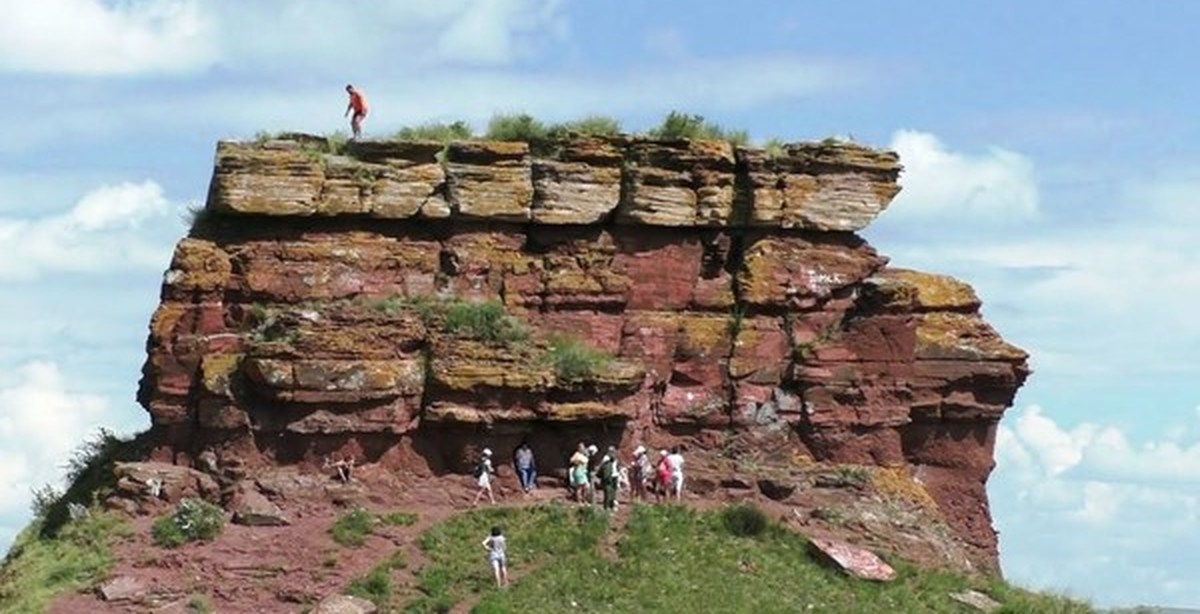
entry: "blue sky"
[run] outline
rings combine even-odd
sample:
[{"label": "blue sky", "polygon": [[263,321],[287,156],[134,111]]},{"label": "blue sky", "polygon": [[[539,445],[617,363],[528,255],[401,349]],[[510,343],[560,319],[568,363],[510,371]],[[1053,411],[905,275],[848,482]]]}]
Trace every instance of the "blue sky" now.
[{"label": "blue sky", "polygon": [[833,134],[900,151],[907,168],[902,195],[864,235],[895,264],[953,274],[976,285],[989,320],[1010,340],[1030,351],[1035,372],[1002,423],[990,492],[1005,571],[1018,584],[1069,592],[1105,605],[1145,603],[1200,607],[1200,320],[1192,314],[1200,296],[1200,118],[1200,86],[1194,78],[1200,3],[1083,1],[967,3],[947,0],[899,4],[892,1],[712,3],[669,1],[444,0],[438,3],[329,0],[301,2],[39,0],[7,7],[0,28],[0,527],[1,546],[27,521],[29,488],[53,480],[71,447],[100,425],[126,432],[145,428],[145,413],[133,401],[148,320],[187,206],[204,199],[216,139],[252,136],[257,130],[345,131],[343,84],[358,83],[373,105],[367,135],[425,121],[466,119],[481,127],[494,112],[526,111],[552,121],[601,112],[642,130],[676,107],[749,132],[754,138],[819,139]]}]

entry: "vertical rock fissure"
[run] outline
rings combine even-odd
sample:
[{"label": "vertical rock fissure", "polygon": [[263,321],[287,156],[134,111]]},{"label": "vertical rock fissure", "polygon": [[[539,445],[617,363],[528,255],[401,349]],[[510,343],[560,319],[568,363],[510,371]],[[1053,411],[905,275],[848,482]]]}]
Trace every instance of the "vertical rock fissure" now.
[{"label": "vertical rock fissure", "polygon": [[738,394],[737,386],[731,366],[737,351],[738,339],[741,335],[747,310],[747,305],[744,300],[739,281],[744,258],[745,245],[743,231],[731,230],[727,233],[730,238],[730,245],[725,269],[730,272],[731,293],[733,297],[733,303],[729,328],[730,340],[728,354],[723,358],[725,371],[728,427],[732,428],[735,424]]}]

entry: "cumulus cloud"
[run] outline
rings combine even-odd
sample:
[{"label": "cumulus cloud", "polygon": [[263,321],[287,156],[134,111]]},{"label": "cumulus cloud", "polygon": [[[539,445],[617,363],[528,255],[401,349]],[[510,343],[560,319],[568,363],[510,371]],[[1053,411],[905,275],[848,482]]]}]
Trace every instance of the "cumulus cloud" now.
[{"label": "cumulus cloud", "polygon": [[447,0],[435,3],[391,2],[366,11],[339,0],[314,0],[306,3],[174,0],[131,0],[115,3],[98,0],[42,0],[9,6],[0,25],[0,70],[75,75],[120,75],[157,74],[204,70],[219,64],[232,71],[267,65],[294,67],[298,53],[308,53],[305,64],[345,73],[347,66],[417,65],[443,62],[488,65],[507,64],[529,56],[543,41],[562,39],[568,28],[560,0]]},{"label": "cumulus cloud", "polygon": [[215,58],[217,51],[212,44],[211,25],[193,0],[136,0],[114,4],[93,0],[39,0],[35,2],[18,2],[5,7],[4,19],[0,21],[0,71],[53,73],[83,75],[122,75],[142,73],[167,73],[203,68]]},{"label": "cumulus cloud", "polygon": [[[372,3],[370,10],[361,10],[341,0],[311,0],[301,3],[258,2],[248,3],[237,0],[217,0],[204,5],[218,25],[225,70],[242,71],[278,66],[294,72],[297,65],[297,41],[303,41],[306,53],[301,62],[309,75],[327,72],[352,80],[366,81],[355,75],[374,76],[429,66],[503,66],[532,57],[548,42],[562,40],[569,28],[562,0],[444,0],[440,2],[402,2]],[[271,23],[270,29],[262,29],[261,23]]]},{"label": "cumulus cloud", "polygon": [[31,489],[46,484],[59,484],[63,475],[63,466],[73,450],[102,424],[109,407],[107,401],[101,397],[74,391],[55,363],[38,361],[25,364],[16,370],[15,378],[0,381],[0,550],[5,549],[13,536],[13,529],[27,521]]},{"label": "cumulus cloud", "polygon": [[1002,559],[1007,577],[1023,585],[1056,589],[1066,586],[1105,585],[1107,605],[1159,604],[1195,605],[1200,603],[1200,578],[1189,563],[1200,542],[1194,528],[1200,516],[1200,421],[1194,409],[1174,412],[1183,423],[1172,422],[1170,409],[1161,409],[1163,424],[1173,424],[1159,435],[1137,442],[1126,432],[1111,425],[1087,422],[1065,427],[1039,406],[1031,406],[1006,417],[997,435],[997,469],[989,484],[993,510],[1001,536]]},{"label": "cumulus cloud", "polygon": [[100,187],[83,196],[69,211],[61,214],[29,219],[0,218],[0,241],[5,247],[5,257],[0,260],[0,280],[32,280],[49,271],[91,272],[125,268],[163,268],[167,262],[172,236],[163,241],[155,241],[156,234],[140,232],[144,225],[162,222],[172,208],[164,196],[161,187],[152,180],[139,183],[128,182]]},{"label": "cumulus cloud", "polygon": [[892,136],[891,148],[899,153],[905,169],[900,180],[903,190],[892,206],[890,216],[926,219],[936,218],[949,221],[1002,222],[1034,218],[1039,212],[1039,192],[1032,161],[1023,155],[998,147],[991,148],[985,153],[974,155],[950,151],[934,134],[903,129]]}]

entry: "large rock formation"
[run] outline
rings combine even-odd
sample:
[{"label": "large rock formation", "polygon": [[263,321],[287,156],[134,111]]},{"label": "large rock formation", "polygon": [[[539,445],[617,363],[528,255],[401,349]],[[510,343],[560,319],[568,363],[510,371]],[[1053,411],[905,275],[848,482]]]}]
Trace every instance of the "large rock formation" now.
[{"label": "large rock formation", "polygon": [[580,438],[623,445],[685,443],[713,449],[736,435],[815,460],[908,468],[922,482],[958,534],[994,562],[995,544],[985,493],[997,423],[1027,374],[1026,354],[1002,340],[978,315],[980,303],[970,287],[946,277],[893,268],[857,235],[899,191],[897,155],[843,143],[794,144],[778,156],[721,142],[583,138],[555,144],[548,154],[534,157],[525,143],[361,142],[337,153],[321,138],[299,136],[260,143],[220,142],[207,206],[190,235],[178,244],[152,323],[139,399],[151,414],[156,460],[198,465],[202,455],[236,479],[267,465],[317,462],[333,454],[429,474],[465,470],[477,445],[512,445],[527,437],[542,459],[563,458]]}]

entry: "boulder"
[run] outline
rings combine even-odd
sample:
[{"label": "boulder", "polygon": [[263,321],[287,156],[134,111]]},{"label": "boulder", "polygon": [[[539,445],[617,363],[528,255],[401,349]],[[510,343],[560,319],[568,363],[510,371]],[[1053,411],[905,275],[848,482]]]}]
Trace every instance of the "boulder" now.
[{"label": "boulder", "polygon": [[291,520],[286,516],[280,508],[256,489],[254,483],[242,482],[235,487],[233,499],[229,507],[233,510],[232,523],[248,526],[283,526],[291,524]]},{"label": "boulder", "polygon": [[210,501],[217,501],[219,497],[219,487],[215,479],[211,476],[191,468],[160,462],[119,462],[114,465],[113,473],[116,480],[116,497],[150,503],[157,501],[173,504],[190,497],[200,498]]},{"label": "boulder", "polygon": [[107,602],[130,601],[139,599],[145,595],[147,590],[144,582],[136,577],[121,575],[101,583],[96,589],[97,596],[102,600]]},{"label": "boulder", "polygon": [[894,579],[896,574],[894,569],[873,553],[865,549],[856,547],[844,542],[820,538],[812,538],[810,542],[810,546],[818,556],[834,565],[844,573],[856,578],[873,581],[890,581]]},{"label": "boulder", "polygon": [[362,598],[346,595],[332,595],[322,600],[311,610],[311,614],[374,614],[379,610],[374,603]]}]

